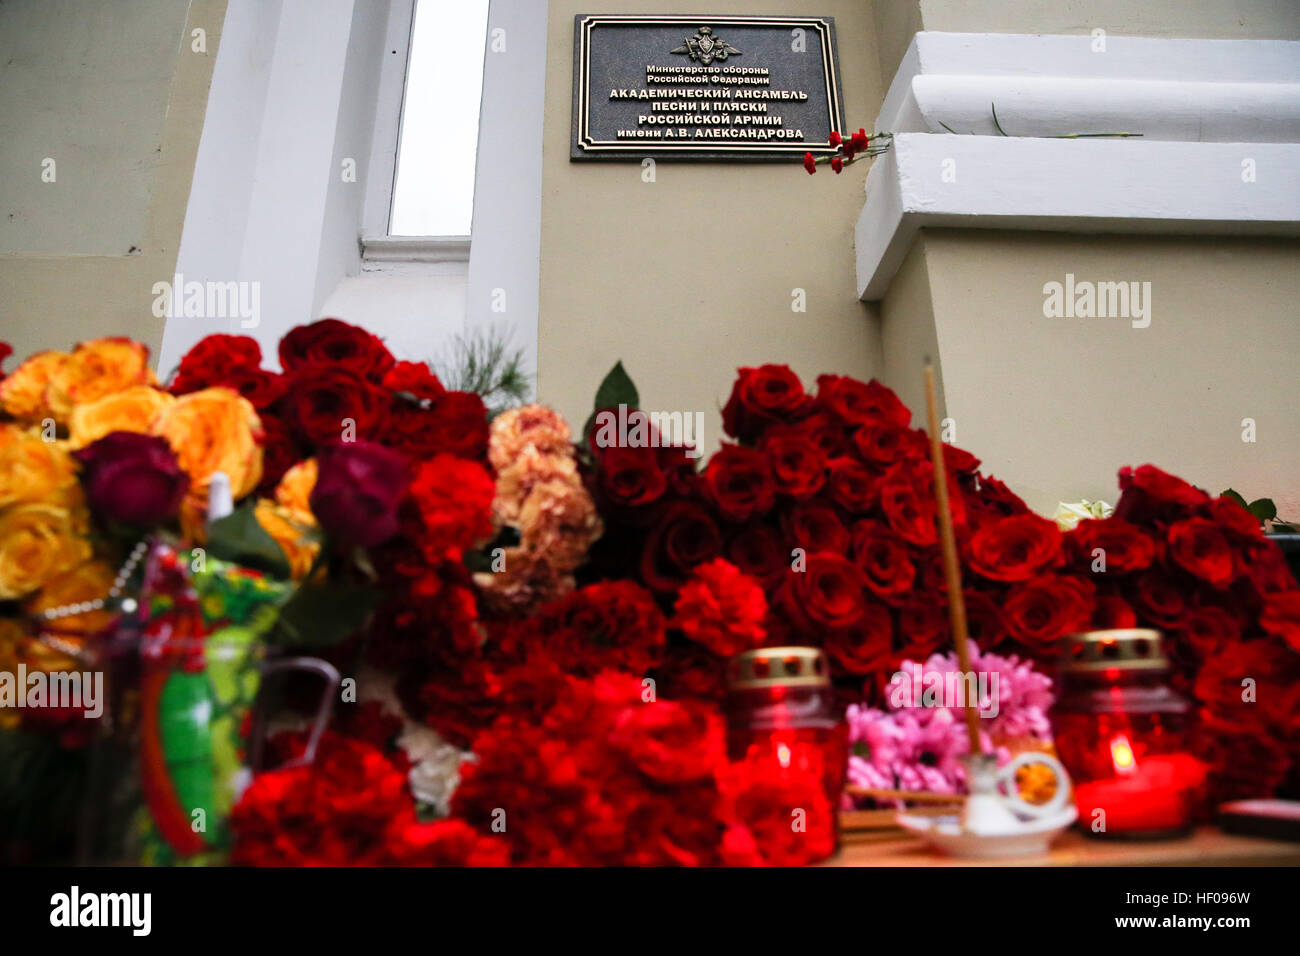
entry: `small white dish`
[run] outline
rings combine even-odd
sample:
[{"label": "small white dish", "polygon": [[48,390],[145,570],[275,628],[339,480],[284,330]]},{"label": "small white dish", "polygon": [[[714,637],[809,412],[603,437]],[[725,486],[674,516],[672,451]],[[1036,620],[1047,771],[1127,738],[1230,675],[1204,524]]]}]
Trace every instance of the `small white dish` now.
[{"label": "small white dish", "polygon": [[960,817],[956,815],[936,817],[900,813],[895,820],[903,829],[925,840],[937,849],[954,856],[970,858],[993,859],[1046,854],[1052,841],[1076,820],[1077,812],[1072,804],[1051,815],[1023,821],[1003,832],[977,834],[963,830]]}]

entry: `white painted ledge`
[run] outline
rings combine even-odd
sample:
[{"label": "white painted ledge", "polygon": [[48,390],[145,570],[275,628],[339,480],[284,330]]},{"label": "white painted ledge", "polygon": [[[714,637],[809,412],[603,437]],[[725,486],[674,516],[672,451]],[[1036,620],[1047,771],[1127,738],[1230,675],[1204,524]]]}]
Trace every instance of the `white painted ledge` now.
[{"label": "white painted ledge", "polygon": [[[1051,231],[1234,235],[1300,235],[1300,42],[1107,38],[1107,53],[1090,52],[1091,38],[918,33],[891,85],[875,129],[896,132],[893,149],[875,161],[866,182],[867,198],[855,231],[859,296],[868,301],[881,299],[921,227],[960,227]],[[1049,134],[1120,131],[1143,132],[1141,139],[1054,139]],[[988,104],[996,102],[999,122],[1011,136],[998,136]],[[975,135],[948,134],[943,125]]]},{"label": "white painted ledge", "polygon": [[362,259],[367,262],[427,263],[459,262],[469,263],[472,240],[467,236],[390,236],[368,236],[361,239]]}]

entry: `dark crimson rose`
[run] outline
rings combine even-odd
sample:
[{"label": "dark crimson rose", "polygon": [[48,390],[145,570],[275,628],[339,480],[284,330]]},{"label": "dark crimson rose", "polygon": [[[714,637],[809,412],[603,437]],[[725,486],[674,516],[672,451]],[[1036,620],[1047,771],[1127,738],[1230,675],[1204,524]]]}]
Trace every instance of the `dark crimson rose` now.
[{"label": "dark crimson rose", "polygon": [[190,484],[189,478],[180,467],[175,454],[166,440],[160,437],[120,431],[111,433],[73,454],[82,467],[82,483],[90,509],[102,520],[140,527],[164,524],[175,516]]},{"label": "dark crimson rose", "polygon": [[1266,598],[1260,620],[1260,624],[1264,631],[1286,642],[1295,652],[1300,653],[1300,591],[1269,594]]},{"label": "dark crimson rose", "polygon": [[795,427],[818,445],[827,461],[849,455],[852,447],[846,433],[846,427],[840,419],[826,410],[820,410],[800,421]]},{"label": "dark crimson rose", "polygon": [[654,591],[662,593],[675,591],[686,579],[695,566],[719,556],[722,548],[722,536],[714,519],[704,507],[692,501],[677,500],[667,505],[653,523],[642,554],[640,569],[643,582]]},{"label": "dark crimson rose", "polygon": [[916,574],[907,549],[900,538],[883,524],[873,521],[860,521],[853,527],[851,537],[851,553],[858,566],[864,571],[868,587],[886,600],[893,602],[912,589]]},{"label": "dark crimson rose", "polygon": [[777,492],[801,500],[813,496],[824,485],[826,473],[826,459],[819,445],[806,432],[793,427],[779,426],[773,428],[764,434],[759,444],[759,450],[768,456]]},{"label": "dark crimson rose", "polygon": [[1251,542],[1263,539],[1264,533],[1258,520],[1237,502],[1227,497],[1217,497],[1211,503],[1209,517],[1231,532],[1234,539]]},{"label": "dark crimson rose", "polygon": [[1174,580],[1163,570],[1153,568],[1142,573],[1130,582],[1125,589],[1130,602],[1144,621],[1149,621],[1160,628],[1173,629],[1180,627],[1187,605],[1185,594],[1187,588]]},{"label": "dark crimson rose", "polygon": [[287,399],[297,434],[304,440],[314,445],[327,446],[339,441],[346,435],[360,439],[373,439],[378,433],[388,410],[388,395],[357,372],[344,366],[315,365],[303,367],[289,378],[290,392]]},{"label": "dark crimson rose", "polygon": [[1122,519],[1113,517],[1081,520],[1068,537],[1072,562],[1077,568],[1090,570],[1104,556],[1105,568],[1091,573],[1122,574],[1144,570],[1150,566],[1155,558],[1156,548],[1154,540],[1138,527]]},{"label": "dark crimson rose", "polygon": [[879,499],[881,484],[879,478],[860,463],[850,458],[842,458],[831,462],[828,489],[831,498],[851,515],[859,516],[864,515],[872,509]]},{"label": "dark crimson rose", "polygon": [[334,539],[349,545],[372,547],[394,536],[399,526],[398,507],[412,479],[405,456],[371,442],[340,443],[320,449],[318,453],[318,476],[310,497],[311,509],[323,530]]},{"label": "dark crimson rose", "polygon": [[890,665],[892,669],[897,670],[905,660],[924,661],[943,646],[951,643],[951,631],[946,599],[933,600],[917,596],[905,601],[899,611],[898,625]]},{"label": "dark crimson rose", "polygon": [[806,570],[790,570],[775,597],[775,604],[797,630],[808,636],[821,635],[828,629],[848,629],[860,624],[866,612],[867,602],[865,577],[860,569],[841,555],[827,552],[813,552],[806,555]]},{"label": "dark crimson rose", "polygon": [[834,665],[845,673],[857,675],[868,674],[882,670],[888,665],[892,643],[893,625],[889,610],[882,604],[871,602],[865,605],[864,613],[859,623],[851,628],[828,632],[822,646]]},{"label": "dark crimson rose", "polygon": [[1252,588],[1259,595],[1293,590],[1296,586],[1296,579],[1289,566],[1282,551],[1275,542],[1263,537],[1246,544],[1242,559],[1250,579]]},{"label": "dark crimson rose", "polygon": [[1006,518],[987,524],[974,534],[970,542],[970,566],[978,573],[989,579],[1008,582],[1026,580],[1053,566],[1062,553],[1062,534],[1054,522],[1033,514],[1025,514]]},{"label": "dark crimson rose", "polygon": [[[14,351],[12,347],[8,342],[0,341],[0,364],[2,364]],[[4,380],[5,374],[1,368],[0,371],[0,380]]]},{"label": "dark crimson rose", "polygon": [[1095,592],[1090,582],[1056,575],[1042,575],[1012,587],[1003,606],[1003,619],[1010,636],[1037,652],[1059,653],[1059,641],[1067,635],[1087,630],[1093,617]]},{"label": "dark crimson rose", "polygon": [[280,399],[286,391],[286,384],[283,376],[256,367],[234,368],[219,381],[212,384],[225,386],[236,391],[245,398],[260,412],[268,408]]},{"label": "dark crimson rose", "polygon": [[723,517],[732,521],[744,521],[754,516],[766,513],[773,507],[775,489],[767,456],[758,451],[734,445],[725,445],[710,459],[703,476],[707,494]]},{"label": "dark crimson rose", "polygon": [[723,426],[727,434],[743,442],[754,442],[770,425],[795,422],[809,411],[811,402],[798,378],[788,366],[770,364],[755,368],[741,368],[731,394],[723,410]]},{"label": "dark crimson rose", "polygon": [[787,559],[784,563],[788,564],[792,548],[798,547],[808,551],[822,551],[843,554],[847,552],[850,538],[849,533],[835,509],[822,501],[800,502],[782,516],[781,525],[789,543],[785,550]]},{"label": "dark crimson rose", "polygon": [[434,402],[446,394],[447,390],[425,362],[396,361],[386,372],[382,380],[382,386],[395,393],[404,393],[418,400],[427,400]]},{"label": "dark crimson rose", "polygon": [[263,451],[263,462],[262,479],[256,492],[263,497],[272,497],[277,486],[285,472],[304,457],[297,445],[288,427],[281,418],[269,413],[262,413],[260,417],[262,433],[260,441]]},{"label": "dark crimson rose", "polygon": [[725,699],[727,688],[726,675],[727,660],[716,655],[700,645],[670,646],[655,673],[661,695],[676,699],[696,698],[721,702]]},{"label": "dark crimson rose", "polygon": [[1164,472],[1152,465],[1143,465],[1135,469],[1125,467],[1119,471],[1119,482],[1122,493],[1115,510],[1115,516],[1139,524],[1153,520],[1170,521],[1203,511],[1210,503],[1208,495],[1183,480]]},{"label": "dark crimson rose", "polygon": [[851,425],[885,424],[906,427],[910,424],[911,413],[890,389],[875,380],[865,384],[852,378],[832,375],[823,375],[818,378],[817,402]]},{"label": "dark crimson rose", "polygon": [[450,454],[463,459],[482,463],[486,462],[490,428],[485,404],[477,394],[452,390],[436,403],[428,427],[429,445],[437,448],[438,452]]},{"label": "dark crimson rose", "polygon": [[647,505],[661,498],[668,489],[668,479],[660,465],[659,449],[647,446],[614,446],[598,449],[596,457],[600,491],[609,502],[618,507],[635,507]]},{"label": "dark crimson rose", "polygon": [[998,600],[990,592],[982,591],[964,590],[969,636],[983,649],[987,651],[995,647],[1007,637]]},{"label": "dark crimson rose", "polygon": [[[1213,606],[1199,606],[1189,609],[1182,622],[1181,635],[1201,657],[1208,657],[1240,639],[1240,627],[1234,617],[1222,608]],[[1121,626],[1134,627],[1130,624]]]},{"label": "dark crimson rose", "polygon": [[710,778],[725,757],[725,742],[723,722],[715,706],[701,701],[656,701],[622,708],[615,720],[610,739],[610,744],[651,780],[674,784]]},{"label": "dark crimson rose", "polygon": [[1005,515],[1026,513],[1028,509],[1024,502],[1003,483],[994,478],[981,475],[978,479],[978,489],[965,492],[965,496],[970,505],[980,510]]},{"label": "dark crimson rose", "polygon": [[[880,487],[880,503],[890,527],[911,544],[926,547],[936,544],[938,540],[936,513],[932,488],[933,468],[929,461],[902,462],[886,472]],[[958,493],[949,497],[955,527],[959,529],[965,526],[966,520],[963,498]],[[949,487],[955,486],[955,482],[950,475]]]},{"label": "dark crimson rose", "polygon": [[348,369],[378,384],[395,362],[392,356],[379,338],[366,330],[333,318],[327,318],[308,324],[295,327],[280,340],[279,356],[282,367],[287,373],[311,366],[331,366]]},{"label": "dark crimson rose", "polygon": [[1138,626],[1137,616],[1131,605],[1118,595],[1111,594],[1098,597],[1092,624],[1093,628],[1102,630],[1134,628]]},{"label": "dark crimson rose", "polygon": [[235,370],[258,369],[261,362],[261,350],[257,340],[247,336],[223,334],[213,334],[201,339],[182,358],[176,375],[169,390],[178,395],[225,383]]},{"label": "dark crimson rose", "polygon": [[775,529],[767,525],[754,523],[743,526],[729,541],[726,548],[726,558],[743,572],[757,579],[766,587],[773,587],[788,569],[793,559],[792,549]]},{"label": "dark crimson rose", "polygon": [[887,468],[901,460],[924,458],[928,453],[925,432],[891,424],[868,424],[858,429],[854,436],[854,444],[862,459],[870,465],[880,468]]},{"label": "dark crimson rose", "polygon": [[972,453],[951,444],[944,443],[942,447],[945,465],[952,471],[959,475],[967,476],[974,475],[977,471],[981,462]]},{"label": "dark crimson rose", "polygon": [[1238,570],[1236,555],[1226,533],[1218,524],[1203,518],[1190,518],[1173,524],[1169,529],[1168,556],[1171,561],[1197,578],[1220,590],[1226,589],[1236,577]]}]

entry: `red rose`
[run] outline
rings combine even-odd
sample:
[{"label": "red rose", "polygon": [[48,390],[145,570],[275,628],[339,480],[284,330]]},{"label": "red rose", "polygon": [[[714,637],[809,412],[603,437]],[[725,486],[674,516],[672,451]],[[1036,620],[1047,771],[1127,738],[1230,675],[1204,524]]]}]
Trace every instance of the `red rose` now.
[{"label": "red rose", "polygon": [[[432,404],[446,394],[447,390],[425,362],[403,361],[396,361],[385,373],[382,379],[383,387],[395,393],[403,393],[418,401],[427,401]],[[411,406],[409,399],[405,404]]]},{"label": "red rose", "polygon": [[1282,551],[1275,542],[1265,537],[1246,544],[1242,558],[1253,589],[1259,596],[1296,589],[1296,578],[1290,568]]},{"label": "red rose", "polygon": [[190,479],[180,467],[175,454],[164,438],[129,432],[112,432],[73,454],[82,467],[82,483],[89,507],[101,520],[139,527],[148,527],[165,523],[174,518],[190,485]]},{"label": "red rose", "polygon": [[743,572],[755,578],[766,587],[775,586],[793,561],[792,550],[775,530],[767,525],[751,524],[743,527],[731,538],[726,547],[726,557]]},{"label": "red rose", "polygon": [[830,631],[826,636],[823,645],[833,664],[846,673],[856,675],[870,674],[885,669],[889,662],[893,633],[893,622],[888,609],[883,605],[873,602],[866,604],[864,613],[858,624],[848,629]]},{"label": "red rose", "polygon": [[657,700],[650,702],[631,704],[622,708],[613,724],[610,742],[614,749],[623,753],[639,771],[654,781],[675,784],[710,778],[725,757],[725,743],[722,719],[713,705],[697,701],[672,702]]},{"label": "red rose", "polygon": [[[881,506],[890,527],[911,544],[926,547],[936,544],[938,540],[935,506],[932,487],[933,467],[927,460],[913,463],[903,462],[886,472],[880,487]],[[954,526],[959,529],[965,526],[966,520],[964,504],[961,495],[954,494],[949,497]],[[956,484],[950,477],[950,488]]]},{"label": "red rose", "polygon": [[851,515],[861,516],[869,512],[879,500],[881,483],[865,466],[850,458],[842,458],[831,463],[828,488],[831,498]]},{"label": "red rose", "polygon": [[979,486],[975,489],[963,491],[963,495],[971,505],[981,511],[1004,515],[1022,514],[1029,510],[1022,500],[1003,483],[994,478],[980,475],[977,480]]},{"label": "red rose", "polygon": [[906,660],[923,661],[951,641],[950,619],[945,595],[939,600],[917,597],[906,601],[900,609],[897,632],[890,661],[891,670],[897,670]]},{"label": "red rose", "polygon": [[1171,578],[1162,570],[1153,568],[1141,574],[1127,585],[1125,590],[1130,602],[1143,618],[1164,629],[1175,629],[1180,626],[1186,609],[1185,588]]},{"label": "red rose", "polygon": [[910,423],[911,413],[890,389],[874,380],[865,384],[849,377],[823,375],[818,378],[817,402],[851,425],[885,424],[906,427]]},{"label": "red rose", "polygon": [[826,459],[819,446],[805,431],[787,427],[775,427],[764,434],[759,444],[759,450],[768,456],[777,492],[801,500],[815,495],[825,482],[826,470]]},{"label": "red rose", "polygon": [[495,485],[487,471],[481,465],[446,454],[440,454],[420,465],[410,489],[422,519],[424,534],[421,544],[429,560],[461,561],[464,551],[492,533],[491,507],[495,494]]},{"label": "red rose", "polygon": [[510,864],[509,846],[500,836],[482,834],[462,821],[454,819],[443,819],[426,822],[413,822],[398,831],[394,854],[394,866],[504,866]]},{"label": "red rose", "polygon": [[632,508],[647,505],[661,498],[668,489],[668,478],[661,467],[658,449],[647,446],[615,446],[599,449],[596,456],[600,491],[607,500],[616,507]]},{"label": "red rose", "polygon": [[1053,575],[1043,575],[1013,586],[1004,604],[1004,619],[1009,635],[1032,650],[1058,652],[1057,642],[1067,635],[1088,630],[1094,609],[1094,589],[1088,581]]},{"label": "red rose", "polygon": [[286,392],[286,383],[283,376],[254,367],[234,369],[214,384],[223,385],[237,392],[247,399],[260,412],[268,408],[279,400]]},{"label": "red rose", "polygon": [[1033,514],[1025,514],[1001,519],[988,524],[975,533],[970,542],[970,565],[978,573],[989,579],[1008,582],[1026,580],[1053,566],[1061,554],[1062,534],[1054,522]]},{"label": "red rose", "polygon": [[722,547],[722,536],[716,523],[707,510],[695,502],[680,500],[667,504],[657,515],[645,544],[640,563],[641,578],[646,585],[656,592],[671,592],[677,589],[695,566],[718,556]]},{"label": "red rose", "polygon": [[1152,520],[1170,521],[1204,509],[1211,501],[1206,494],[1183,480],[1164,472],[1152,465],[1144,465],[1134,469],[1126,467],[1119,471],[1119,482],[1122,492],[1114,516],[1140,524]]},{"label": "red rose", "polygon": [[806,557],[806,571],[791,570],[776,595],[776,604],[795,628],[808,636],[820,635],[825,629],[847,629],[859,624],[866,613],[867,602],[865,597],[866,581],[862,571],[841,555],[827,552],[811,552]]},{"label": "red rose", "polygon": [[992,649],[1007,637],[999,602],[1001,595],[996,596],[984,591],[964,590],[969,636],[984,650]]},{"label": "red rose", "polygon": [[794,422],[808,412],[811,402],[798,378],[788,366],[770,364],[755,368],[741,368],[731,394],[723,410],[723,426],[727,434],[743,442],[754,442],[770,425]]},{"label": "red rose", "polygon": [[469,461],[486,462],[490,430],[486,407],[481,397],[471,392],[450,391],[435,403],[427,425],[425,448],[434,449]]},{"label": "red rose", "polygon": [[372,442],[337,443],[318,452],[318,475],[310,497],[311,510],[325,532],[342,543],[362,547],[373,547],[393,536],[399,528],[398,508],[411,479],[407,460],[401,455]]},{"label": "red rose", "polygon": [[332,445],[346,435],[359,439],[375,439],[388,410],[388,395],[352,369],[343,366],[315,365],[304,367],[290,376],[288,403],[296,430],[301,438],[314,445]]},{"label": "red rose", "polygon": [[295,327],[281,339],[278,352],[281,364],[286,373],[312,366],[329,366],[347,369],[378,383],[395,362],[392,356],[379,338],[366,330],[333,318],[327,318],[308,324]]},{"label": "red rose", "polygon": [[273,414],[261,413],[260,418],[262,429],[260,441],[263,451],[263,461],[262,478],[257,490],[258,494],[264,497],[272,497],[276,488],[285,472],[304,457],[297,445],[288,427],[283,420]]},{"label": "red rose", "polygon": [[842,554],[847,552],[850,540],[849,533],[835,509],[825,502],[815,500],[799,503],[782,515],[781,526],[790,546],[784,549],[783,565],[789,565],[794,547],[802,548],[805,552],[818,551]]},{"label": "red rose", "polygon": [[717,559],[696,568],[690,581],[681,589],[676,603],[674,624],[689,639],[708,648],[716,654],[727,657],[762,646],[766,633],[763,623],[768,611],[766,598],[757,582],[725,560]]},{"label": "red rose", "polygon": [[1171,561],[1199,579],[1220,590],[1226,589],[1236,577],[1237,567],[1233,549],[1223,529],[1212,521],[1202,518],[1190,518],[1173,524],[1170,528],[1168,554]]},{"label": "red rose", "polygon": [[1235,500],[1221,496],[1212,501],[1210,507],[1210,517],[1231,533],[1238,541],[1251,542],[1264,539],[1264,533],[1258,520]]},{"label": "red rose", "polygon": [[851,551],[854,559],[865,574],[867,587],[891,603],[912,590],[916,572],[908,551],[899,537],[879,522],[862,521],[853,526]]},{"label": "red rose", "polygon": [[1156,553],[1155,542],[1142,529],[1120,518],[1082,519],[1068,537],[1072,562],[1079,569],[1091,569],[1098,558],[1105,557],[1104,574],[1123,574],[1144,570],[1152,564]]},{"label": "red rose", "polygon": [[1270,594],[1266,596],[1260,619],[1260,624],[1264,631],[1283,640],[1296,652],[1300,654],[1300,589],[1287,592]]},{"label": "red rose", "polygon": [[1240,627],[1235,618],[1222,608],[1211,606],[1200,606],[1189,609],[1182,622],[1181,635],[1200,657],[1205,658],[1240,640]]},{"label": "red rose", "polygon": [[828,461],[837,458],[846,457],[851,453],[852,447],[846,435],[846,426],[838,417],[825,410],[820,410],[799,421],[795,429],[806,435],[821,449],[824,459]]},{"label": "red rose", "polygon": [[705,487],[710,498],[724,518],[734,521],[743,521],[770,510],[774,502],[775,490],[767,457],[760,452],[734,445],[724,445],[710,460],[703,475]]},{"label": "red rose", "polygon": [[928,454],[926,437],[923,432],[892,424],[863,425],[854,435],[854,443],[863,460],[869,464],[881,468],[886,468],[904,459],[922,459]]},{"label": "red rose", "polygon": [[222,334],[213,334],[201,339],[182,357],[176,374],[169,389],[173,394],[179,395],[226,383],[232,372],[237,370],[258,369],[261,362],[261,350],[257,340],[247,336]]},{"label": "red rose", "polygon": [[1093,628],[1101,630],[1134,628],[1138,626],[1137,616],[1132,606],[1120,596],[1111,594],[1098,597],[1092,624]]}]

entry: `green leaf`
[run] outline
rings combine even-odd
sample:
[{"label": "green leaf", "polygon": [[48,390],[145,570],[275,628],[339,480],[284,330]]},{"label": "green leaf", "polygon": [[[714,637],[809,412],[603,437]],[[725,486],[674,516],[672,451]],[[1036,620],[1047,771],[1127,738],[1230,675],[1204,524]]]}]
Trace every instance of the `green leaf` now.
[{"label": "green leaf", "polygon": [[595,415],[602,410],[616,408],[620,405],[625,405],[630,409],[639,408],[639,396],[636,386],[624,368],[620,359],[602,381],[596,393],[592,413],[584,425],[581,442],[585,443],[595,422]]},{"label": "green leaf", "polygon": [[317,647],[337,644],[364,626],[380,599],[379,591],[363,585],[333,581],[320,585],[302,585],[283,607],[275,632],[270,637],[271,642],[284,646],[308,646]]},{"label": "green leaf", "polygon": [[1250,510],[1249,506],[1243,497],[1232,488],[1228,488],[1221,493],[1221,497],[1225,497],[1236,502],[1244,509],[1248,511]]},{"label": "green leaf", "polygon": [[254,502],[249,501],[237,508],[229,515],[209,525],[206,551],[210,556],[261,571],[277,578],[287,580],[290,576],[290,566],[284,551],[256,519]]},{"label": "green leaf", "polygon": [[1258,519],[1262,522],[1266,520],[1271,520],[1277,518],[1277,509],[1275,504],[1272,499],[1262,498],[1252,502],[1247,506],[1247,510]]}]

